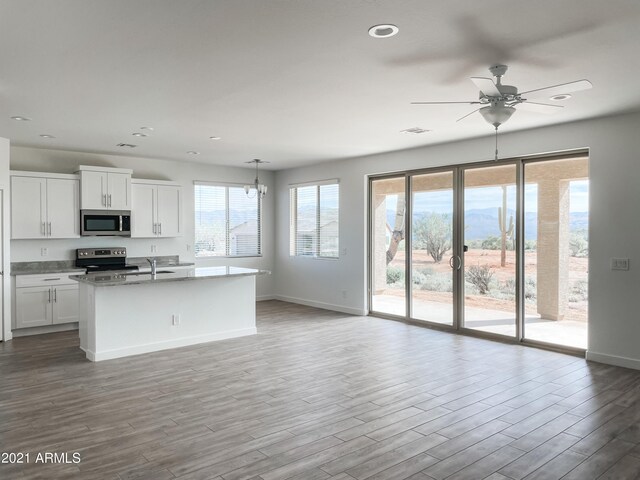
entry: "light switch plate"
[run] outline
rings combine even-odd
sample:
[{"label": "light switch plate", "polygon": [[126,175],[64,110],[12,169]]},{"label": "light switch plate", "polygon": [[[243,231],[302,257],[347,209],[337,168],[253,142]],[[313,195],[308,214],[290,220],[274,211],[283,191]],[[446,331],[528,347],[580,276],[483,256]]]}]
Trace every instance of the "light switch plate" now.
[{"label": "light switch plate", "polygon": [[629,270],[630,266],[629,263],[630,263],[628,258],[612,258],[611,261],[611,270],[618,270],[625,271]]}]

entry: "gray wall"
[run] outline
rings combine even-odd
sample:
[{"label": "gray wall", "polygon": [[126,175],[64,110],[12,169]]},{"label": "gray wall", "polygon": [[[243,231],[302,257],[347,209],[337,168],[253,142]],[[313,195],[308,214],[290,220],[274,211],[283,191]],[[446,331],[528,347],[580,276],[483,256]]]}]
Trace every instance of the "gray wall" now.
[{"label": "gray wall", "polygon": [[[492,159],[494,148],[492,135],[477,139],[338,161],[277,172],[276,177],[276,291],[279,298],[359,314],[366,312],[366,176],[370,174],[481,161]],[[589,339],[588,358],[640,369],[640,322],[637,318],[637,299],[640,294],[640,266],[633,257],[640,241],[640,114],[629,114],[510,133],[501,133],[500,152],[502,158],[589,147],[590,151],[590,249],[589,272],[590,289],[589,308]],[[340,249],[347,252],[336,261],[289,257],[289,205],[288,184],[336,177],[340,179]],[[610,257],[631,257],[631,271],[610,271]]]}]

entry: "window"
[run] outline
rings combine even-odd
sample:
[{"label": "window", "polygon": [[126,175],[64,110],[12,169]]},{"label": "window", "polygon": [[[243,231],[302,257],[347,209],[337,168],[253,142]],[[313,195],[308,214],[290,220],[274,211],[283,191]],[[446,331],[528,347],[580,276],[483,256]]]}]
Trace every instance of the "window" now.
[{"label": "window", "polygon": [[195,207],[195,257],[236,256],[261,256],[261,204],[259,195],[250,198],[246,195],[242,186],[227,186],[196,182],[194,187]]},{"label": "window", "polygon": [[339,258],[339,186],[336,179],[319,183],[320,184],[294,186],[290,190],[291,219],[290,224],[290,255],[320,258]]}]

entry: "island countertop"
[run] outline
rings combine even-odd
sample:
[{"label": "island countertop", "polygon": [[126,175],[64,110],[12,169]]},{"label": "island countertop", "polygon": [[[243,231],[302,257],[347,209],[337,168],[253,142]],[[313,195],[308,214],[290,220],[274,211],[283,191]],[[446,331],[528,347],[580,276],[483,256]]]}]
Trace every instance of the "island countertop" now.
[{"label": "island countertop", "polygon": [[270,274],[270,271],[247,268],[226,266],[193,268],[181,270],[172,271],[170,266],[159,266],[156,276],[149,273],[116,271],[108,272],[98,272],[82,275],[72,275],[69,278],[78,282],[100,287],[130,285],[148,284],[166,282],[203,280],[207,279]]}]

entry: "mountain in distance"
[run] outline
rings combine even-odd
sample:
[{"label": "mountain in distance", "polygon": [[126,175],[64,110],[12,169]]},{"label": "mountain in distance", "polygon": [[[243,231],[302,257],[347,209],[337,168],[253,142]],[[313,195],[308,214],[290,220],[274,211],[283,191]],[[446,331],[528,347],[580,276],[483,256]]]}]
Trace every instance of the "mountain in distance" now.
[{"label": "mountain in distance", "polygon": [[[482,240],[491,236],[500,236],[500,232],[498,220],[498,208],[483,208],[481,209],[470,209],[465,212],[465,239],[470,240]],[[525,240],[536,240],[537,236],[537,212],[525,212]],[[570,215],[570,231],[588,230],[588,212],[572,212]],[[395,210],[387,210],[386,214],[388,224],[393,227],[395,219]],[[414,222],[429,216],[433,212],[422,212],[413,214]],[[508,208],[507,219],[507,225],[509,222],[509,217],[513,216],[515,224],[515,211]]]}]

